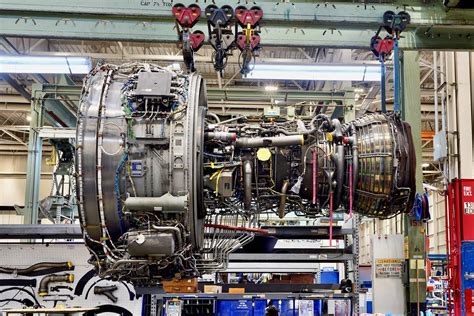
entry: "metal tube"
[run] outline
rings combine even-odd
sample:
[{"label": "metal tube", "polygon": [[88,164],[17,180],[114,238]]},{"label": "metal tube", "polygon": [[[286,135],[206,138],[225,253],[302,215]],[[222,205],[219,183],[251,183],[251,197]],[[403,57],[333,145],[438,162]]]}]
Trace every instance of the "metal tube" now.
[{"label": "metal tube", "polygon": [[286,179],[283,183],[281,191],[280,199],[280,203],[278,209],[278,214],[279,218],[283,218],[285,216],[286,198],[287,197],[286,195],[289,185],[289,181],[287,180]]},{"label": "metal tube", "polygon": [[220,119],[215,113],[209,112],[205,115],[213,118],[216,120],[216,123],[220,123]]},{"label": "metal tube", "polygon": [[385,81],[386,73],[385,61],[383,57],[380,58],[381,68],[381,80],[380,84],[381,90],[381,109],[382,113],[386,113],[386,88],[385,84],[386,80]]},{"label": "metal tube", "polygon": [[237,137],[237,134],[235,133],[223,132],[207,132],[209,133],[205,133],[205,138],[209,140],[219,140],[228,142],[235,141]]},{"label": "metal tube", "polygon": [[128,210],[133,211],[154,211],[156,210],[164,212],[177,212],[184,211],[186,208],[188,200],[188,195],[180,196],[174,196],[169,193],[167,193],[159,197],[128,197],[125,201],[125,206]]},{"label": "metal tube", "polygon": [[435,134],[439,131],[438,114],[438,58],[437,54],[438,55],[437,51],[433,51],[433,63],[434,73],[433,71],[434,79],[434,101],[435,121]]},{"label": "metal tube", "polygon": [[237,117],[236,117],[226,120],[219,122],[216,124],[214,125],[219,125],[226,124],[231,122],[236,121],[242,118],[244,118],[244,116],[239,116]]},{"label": "metal tube", "polygon": [[332,246],[333,228],[333,194],[332,190],[329,194],[329,246]]},{"label": "metal tube", "polygon": [[243,163],[243,168],[244,188],[244,208],[249,210],[251,202],[252,198],[252,164],[250,160],[245,160]]},{"label": "metal tube", "polygon": [[300,134],[300,135],[279,136],[275,137],[267,137],[249,138],[245,137],[237,139],[236,143],[236,147],[245,148],[271,147],[282,147],[296,145],[304,145],[304,136]]},{"label": "metal tube", "polygon": [[312,198],[312,204],[316,204],[317,194],[317,160],[318,162],[317,153],[317,148],[315,148],[312,153]]},{"label": "metal tube", "polygon": [[62,282],[73,283],[74,281],[74,276],[73,274],[69,274],[59,275],[52,274],[46,276],[42,278],[39,284],[38,294],[41,296],[45,296],[49,294],[49,283],[54,282]]},{"label": "metal tube", "polygon": [[352,201],[354,201],[355,194],[357,190],[358,180],[359,159],[358,154],[358,150],[357,135],[355,126],[352,123],[351,127],[352,147],[352,183],[353,187],[352,194]]},{"label": "metal tube", "polygon": [[394,43],[394,112],[399,112],[400,110],[400,103],[399,84],[400,71],[399,52],[399,47],[398,40],[399,39],[395,38]]},{"label": "metal tube", "polygon": [[38,263],[26,268],[22,269],[13,268],[7,267],[0,267],[0,272],[5,273],[15,273],[18,275],[29,275],[29,274],[39,270],[54,268],[62,268],[66,270],[72,270],[74,266],[69,260],[68,262],[42,262]]},{"label": "metal tube", "polygon": [[[446,84],[445,84],[443,89],[441,89],[442,113],[442,130],[445,131],[446,129],[446,105],[445,94],[448,85]],[[445,83],[446,81],[446,75],[445,71],[446,59],[445,52],[440,52],[440,73],[441,83]]]},{"label": "metal tube", "polygon": [[336,183],[335,200],[335,204],[336,210],[340,205],[340,203],[342,198],[342,194],[344,178],[344,145],[340,144],[339,143],[336,147],[336,154],[332,157],[334,162],[336,165]]}]

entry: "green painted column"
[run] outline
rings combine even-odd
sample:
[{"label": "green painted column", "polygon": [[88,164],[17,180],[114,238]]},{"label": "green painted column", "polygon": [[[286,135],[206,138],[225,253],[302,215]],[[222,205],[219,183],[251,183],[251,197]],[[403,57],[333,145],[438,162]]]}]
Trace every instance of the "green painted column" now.
[{"label": "green painted column", "polygon": [[[403,51],[401,58],[401,106],[403,119],[409,123],[411,127],[416,155],[416,187],[417,193],[422,193],[423,189],[422,163],[421,120],[420,81],[419,53],[414,51]],[[405,255],[407,262],[409,287],[407,289],[407,315],[419,315],[419,310],[424,312],[426,304],[425,247],[425,230],[424,225],[418,223],[411,217],[405,215],[404,219],[405,247]]]},{"label": "green painted column", "polygon": [[38,216],[39,194],[42,157],[42,139],[38,136],[39,128],[43,126],[44,121],[42,102],[42,98],[44,95],[42,92],[42,84],[33,84],[32,88],[31,111],[30,115],[31,119],[30,124],[28,148],[27,167],[26,190],[25,195],[24,218],[24,224],[38,224]]}]

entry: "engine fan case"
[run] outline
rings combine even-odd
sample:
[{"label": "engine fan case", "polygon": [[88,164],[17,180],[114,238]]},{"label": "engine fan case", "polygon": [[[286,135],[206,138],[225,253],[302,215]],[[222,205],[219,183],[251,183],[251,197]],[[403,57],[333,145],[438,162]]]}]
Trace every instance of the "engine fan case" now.
[{"label": "engine fan case", "polygon": [[[129,76],[134,74],[135,69],[128,69],[125,77],[123,69],[111,67],[104,67],[90,75],[84,87],[78,115],[77,134],[78,147],[76,161],[78,174],[77,185],[81,222],[90,240],[100,241],[103,237],[101,214],[110,238],[115,241],[128,230],[129,224],[121,212],[115,192],[118,185],[119,191],[139,199],[161,198],[163,201],[169,194],[179,200],[187,197],[186,203],[182,203],[186,221],[185,226],[190,243],[197,249],[201,248],[203,237],[203,222],[205,211],[202,200],[202,191],[203,185],[201,149],[204,141],[203,128],[204,120],[207,110],[207,98],[202,77],[195,74],[187,75],[187,104],[184,113],[170,123],[156,118],[133,120],[132,128],[134,136],[132,139],[125,117],[121,92]],[[134,184],[133,191],[125,173],[117,171],[123,157],[125,143],[129,144],[128,159],[132,166],[141,166],[130,173]],[[96,247],[97,242],[91,242],[90,247]],[[149,212],[157,210],[150,206]]]}]

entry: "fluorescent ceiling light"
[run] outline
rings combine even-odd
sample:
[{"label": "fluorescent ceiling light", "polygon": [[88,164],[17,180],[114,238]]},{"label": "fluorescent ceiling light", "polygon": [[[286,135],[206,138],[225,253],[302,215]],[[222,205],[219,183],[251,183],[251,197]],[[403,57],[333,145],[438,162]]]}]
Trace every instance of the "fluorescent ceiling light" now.
[{"label": "fluorescent ceiling light", "polygon": [[265,87],[265,91],[278,91],[279,87],[275,85],[266,85]]},{"label": "fluorescent ceiling light", "polygon": [[176,70],[177,71],[181,70],[181,66],[180,63],[175,63],[171,64],[171,66],[172,70]]},{"label": "fluorescent ceiling light", "polygon": [[337,81],[380,81],[380,66],[376,65],[341,64],[337,65],[319,65],[289,64],[256,64],[253,70],[247,76],[247,78],[254,79],[290,80],[314,80]]},{"label": "fluorescent ceiling light", "polygon": [[49,57],[39,56],[29,56],[7,55],[0,55],[0,73],[26,73],[49,74],[87,74],[91,69],[91,62],[89,58],[83,57],[75,57],[53,56]]}]

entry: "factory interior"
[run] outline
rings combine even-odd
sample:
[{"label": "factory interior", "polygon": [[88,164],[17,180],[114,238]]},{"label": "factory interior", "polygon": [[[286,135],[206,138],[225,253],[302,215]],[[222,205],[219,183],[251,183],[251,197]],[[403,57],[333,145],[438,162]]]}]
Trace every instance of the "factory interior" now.
[{"label": "factory interior", "polygon": [[30,315],[227,316],[474,315],[474,0],[84,0],[78,1],[0,0],[0,316]]}]

